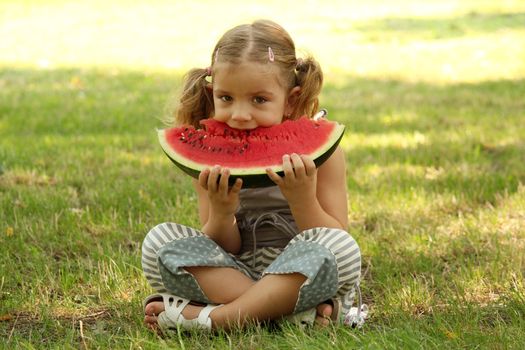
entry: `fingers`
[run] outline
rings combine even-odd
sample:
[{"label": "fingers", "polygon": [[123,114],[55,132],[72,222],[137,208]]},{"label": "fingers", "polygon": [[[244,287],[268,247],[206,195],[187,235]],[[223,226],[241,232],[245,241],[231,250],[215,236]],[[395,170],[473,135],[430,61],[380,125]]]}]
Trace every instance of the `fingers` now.
[{"label": "fingers", "polygon": [[219,173],[219,177],[217,181],[218,183],[218,190],[221,190],[228,189],[228,181],[230,173],[228,169],[222,168]]},{"label": "fingers", "polygon": [[226,195],[230,189],[231,192],[236,193],[240,192],[242,185],[242,180],[239,178],[237,178],[229,190],[229,187],[230,170],[226,168],[222,168],[218,165],[216,165],[210,169],[208,167],[200,172],[198,180],[199,185],[205,189],[210,192],[222,192]]},{"label": "fingers", "polygon": [[271,168],[267,168],[266,171],[267,174],[270,179],[277,185],[281,185],[283,182],[283,178],[273,171]]},{"label": "fingers", "polygon": [[238,178],[237,178],[234,183],[230,191],[234,194],[238,194],[240,191],[242,187],[242,179]]},{"label": "fingers", "polygon": [[286,154],[282,157],[283,163],[283,170],[285,177],[290,178],[294,177],[295,175],[294,169],[294,165],[292,164],[292,160],[291,156]]},{"label": "fingers", "polygon": [[203,169],[199,175],[198,180],[199,187],[200,186],[206,190],[208,190],[208,184],[207,186],[208,181],[208,178],[210,174],[210,170],[209,168],[205,168],[204,171]]},{"label": "fingers", "polygon": [[300,157],[304,165],[306,175],[309,176],[313,175],[316,171],[316,166],[314,161],[309,157],[305,155],[301,155]]},{"label": "fingers", "polygon": [[208,191],[215,192],[218,190],[219,184],[219,178],[221,171],[221,167],[217,165],[215,165],[210,171],[210,173],[207,180],[207,187]]},{"label": "fingers", "polygon": [[290,156],[291,163],[295,174],[296,178],[301,178],[307,175],[304,162],[300,156],[294,153]]},{"label": "fingers", "polygon": [[[314,161],[309,157],[305,155],[300,155],[293,153],[290,155],[287,154],[283,156],[283,162],[282,166],[283,168],[284,178],[293,179],[304,179],[305,177],[314,175],[316,171],[316,167]],[[273,182],[277,184],[282,183],[283,178],[273,171],[272,169],[268,168],[266,171],[268,175]]]}]

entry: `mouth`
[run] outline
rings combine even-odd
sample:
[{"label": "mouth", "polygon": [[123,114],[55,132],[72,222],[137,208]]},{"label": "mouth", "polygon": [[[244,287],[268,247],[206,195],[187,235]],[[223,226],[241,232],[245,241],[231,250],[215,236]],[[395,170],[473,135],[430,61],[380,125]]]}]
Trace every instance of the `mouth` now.
[{"label": "mouth", "polygon": [[231,123],[227,123],[228,126],[234,129],[241,130],[252,130],[258,127],[257,125],[242,125]]}]

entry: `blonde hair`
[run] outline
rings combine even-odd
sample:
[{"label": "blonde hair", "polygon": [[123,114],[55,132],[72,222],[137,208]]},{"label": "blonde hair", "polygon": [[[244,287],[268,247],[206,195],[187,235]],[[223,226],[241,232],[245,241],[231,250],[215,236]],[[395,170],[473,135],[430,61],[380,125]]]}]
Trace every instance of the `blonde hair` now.
[{"label": "blonde hair", "polygon": [[[310,117],[317,112],[319,103],[318,99],[323,81],[323,75],[320,66],[316,60],[310,56],[303,59],[296,57],[295,45],[292,39],[285,29],[276,23],[268,20],[258,20],[250,24],[239,25],[227,31],[216,44],[211,59],[211,73],[216,62],[238,64],[245,61],[259,63],[269,63],[269,47],[273,53],[273,60],[270,64],[275,64],[280,70],[280,81],[289,91],[297,85],[301,88],[295,104],[295,108],[291,115],[285,118],[294,119],[304,115]],[[214,110],[212,92],[206,79],[210,72],[207,68],[193,68],[185,76],[182,91],[175,115],[176,124],[188,124],[200,128],[199,121],[210,117]]]}]

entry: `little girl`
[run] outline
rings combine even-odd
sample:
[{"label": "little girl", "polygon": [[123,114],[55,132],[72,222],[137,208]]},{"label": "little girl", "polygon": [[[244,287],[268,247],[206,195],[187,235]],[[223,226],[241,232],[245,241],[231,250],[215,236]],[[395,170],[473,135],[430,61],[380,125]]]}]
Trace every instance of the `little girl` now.
[{"label": "little girl", "polygon": [[[312,159],[298,154],[283,155],[284,177],[268,169],[267,174],[276,186],[253,189],[242,189],[242,179],[236,179],[233,186],[228,186],[229,170],[218,165],[203,171],[193,184],[198,196],[199,217],[202,225],[200,230],[173,223],[164,223],[156,226],[147,235],[142,246],[142,266],[147,280],[157,293],[147,298],[144,303],[145,323],[153,329],[184,328],[227,329],[284,317],[292,321],[313,320],[322,325],[332,321],[341,322],[351,306],[359,283],[361,263],[360,251],[355,241],[345,230],[347,226],[347,204],[344,152],[339,147],[324,164],[317,169]],[[318,107],[318,100],[323,78],[319,64],[312,58],[296,58],[294,43],[287,32],[277,24],[264,19],[250,24],[237,26],[225,33],[214,48],[210,67],[191,70],[187,75],[177,114],[177,123],[198,126],[202,118],[213,118],[237,129],[250,129],[270,126],[305,115],[312,117]]]}]

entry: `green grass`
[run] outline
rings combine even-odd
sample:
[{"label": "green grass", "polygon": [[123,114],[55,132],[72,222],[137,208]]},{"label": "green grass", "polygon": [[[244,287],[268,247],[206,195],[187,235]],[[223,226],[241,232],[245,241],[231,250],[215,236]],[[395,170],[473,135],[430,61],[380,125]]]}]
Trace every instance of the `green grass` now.
[{"label": "green grass", "polygon": [[[211,337],[200,334],[181,334],[165,339],[157,338],[142,326],[141,300],[151,292],[140,271],[140,244],[149,227],[170,220],[197,226],[196,200],[187,177],[173,167],[158,147],[155,131],[165,113],[164,107],[188,65],[207,65],[208,51],[221,30],[242,19],[238,14],[225,23],[220,15],[209,19],[208,26],[176,31],[174,47],[169,45],[171,16],[185,6],[187,27],[206,10],[219,13],[238,3],[228,1],[224,9],[207,2],[173,4],[160,1],[157,8],[122,0],[108,5],[98,1],[64,5],[59,2],[0,2],[0,54],[0,348],[135,348],[238,349],[459,348],[522,349],[525,345],[525,83],[525,6],[517,1],[498,4],[489,1],[431,2],[419,8],[409,1],[375,1],[366,6],[358,2],[334,1],[315,13],[312,2],[299,11],[288,4],[276,17],[292,31],[298,42],[320,57],[328,75],[321,99],[333,118],[348,125],[342,144],[347,156],[350,229],[363,251],[363,297],[371,308],[370,318],[361,331],[340,327],[305,332],[294,328],[278,330],[259,328]],[[280,5],[276,1],[254,5],[266,16]],[[104,49],[119,38],[121,42],[111,50],[93,50],[98,39]],[[190,52],[181,48],[212,32]],[[145,29],[140,30],[132,23],[144,13]],[[115,36],[103,34],[113,28]]]}]

